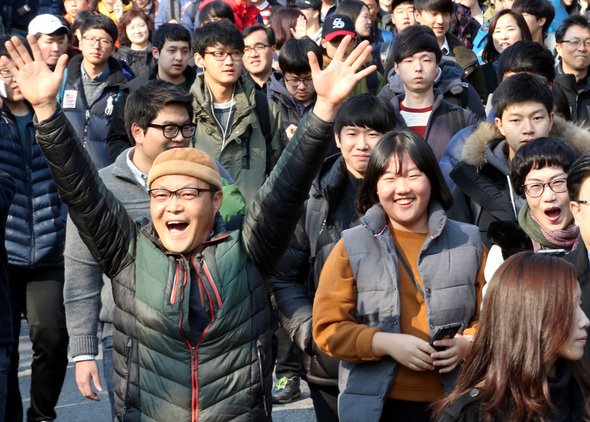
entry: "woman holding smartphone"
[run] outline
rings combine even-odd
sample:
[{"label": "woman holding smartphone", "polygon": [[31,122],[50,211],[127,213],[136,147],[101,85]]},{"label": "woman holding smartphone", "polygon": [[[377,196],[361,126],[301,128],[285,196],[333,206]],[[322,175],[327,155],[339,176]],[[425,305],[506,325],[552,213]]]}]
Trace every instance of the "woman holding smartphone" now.
[{"label": "woman holding smartphone", "polygon": [[[357,211],[362,217],[360,226],[345,231],[323,267],[313,307],[314,339],[324,352],[341,360],[339,379],[339,416],[341,421],[429,421],[431,414],[428,406],[453,387],[461,363],[469,351],[477,327],[486,254],[477,227],[449,220],[444,212],[453,202],[430,146],[415,133],[405,130],[387,133],[373,150],[357,200]],[[429,344],[438,327],[455,322],[461,323],[464,331],[451,339],[435,341],[432,345],[443,347],[444,351],[437,351]]]},{"label": "woman holding smartphone", "polygon": [[477,338],[464,365],[455,390],[438,405],[439,422],[522,421],[585,421],[589,416],[590,375],[584,356],[589,320],[580,306],[581,293],[574,267],[560,258],[524,252],[510,257],[498,270],[490,282],[481,315]]}]

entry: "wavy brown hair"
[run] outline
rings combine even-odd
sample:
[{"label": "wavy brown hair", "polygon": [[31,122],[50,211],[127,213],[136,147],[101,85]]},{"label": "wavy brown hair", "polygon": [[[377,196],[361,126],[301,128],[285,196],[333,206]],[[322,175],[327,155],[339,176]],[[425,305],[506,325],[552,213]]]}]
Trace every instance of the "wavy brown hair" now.
[{"label": "wavy brown hair", "polygon": [[[434,404],[436,416],[440,417],[448,406],[474,387],[481,388],[481,420],[543,421],[554,408],[551,402],[546,369],[546,364],[556,358],[561,347],[569,338],[575,323],[575,315],[579,299],[576,294],[577,286],[577,273],[572,265],[560,258],[526,252],[515,255],[506,260],[496,272],[491,280],[484,300],[476,339],[466,360],[454,391],[446,398]],[[567,361],[585,399],[586,415],[589,414],[590,379],[586,362],[584,358],[578,362]]]}]

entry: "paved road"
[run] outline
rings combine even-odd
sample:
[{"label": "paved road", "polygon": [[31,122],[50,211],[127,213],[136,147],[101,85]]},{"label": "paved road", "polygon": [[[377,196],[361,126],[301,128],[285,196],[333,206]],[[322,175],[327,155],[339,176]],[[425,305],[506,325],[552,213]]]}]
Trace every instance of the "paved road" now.
[{"label": "paved road", "polygon": [[[74,363],[69,361],[66,378],[56,410],[57,414],[57,421],[64,422],[110,422],[110,408],[106,390],[97,394],[102,401],[96,402],[83,398],[79,392],[75,380],[75,373]],[[302,398],[292,403],[285,405],[278,405],[273,408],[273,421],[278,422],[315,422],[315,417],[307,386],[302,380]],[[30,399],[29,393],[30,385],[30,367],[32,359],[31,344],[28,337],[28,326],[24,320],[19,345],[20,355],[19,379],[25,412],[29,405]],[[99,368],[102,369],[102,363],[99,361]]]}]

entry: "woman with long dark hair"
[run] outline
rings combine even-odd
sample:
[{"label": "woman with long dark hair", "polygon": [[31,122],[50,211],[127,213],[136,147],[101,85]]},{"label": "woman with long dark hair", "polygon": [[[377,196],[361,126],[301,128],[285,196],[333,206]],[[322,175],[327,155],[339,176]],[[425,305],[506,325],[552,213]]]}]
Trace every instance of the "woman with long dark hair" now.
[{"label": "woman with long dark hair", "polygon": [[524,18],[519,12],[509,9],[505,9],[496,13],[492,19],[489,28],[486,38],[486,44],[482,53],[482,58],[485,64],[482,67],[488,93],[491,94],[499,84],[497,77],[497,63],[500,56],[504,51],[512,45],[521,40],[532,41],[532,37],[530,31]]},{"label": "woman with long dark hair", "polygon": [[[476,331],[481,298],[485,254],[477,227],[449,220],[444,212],[452,203],[452,197],[444,181],[432,149],[420,136],[408,130],[390,132],[381,139],[372,152],[357,200],[357,213],[363,216],[359,226],[343,232],[343,239],[337,243],[323,268],[315,298],[313,312],[314,340],[324,352],[341,360],[339,378],[339,421],[429,421],[431,414],[428,406],[453,387],[461,364],[467,354]],[[462,328],[454,338],[431,342],[438,327],[457,322]]]},{"label": "woman with long dark hair", "polygon": [[470,421],[582,421],[589,417],[590,376],[583,358],[589,321],[580,305],[580,289],[574,267],[560,258],[526,252],[510,257],[498,270],[489,284],[481,315],[477,338],[466,361],[454,391],[438,405],[439,422]]}]

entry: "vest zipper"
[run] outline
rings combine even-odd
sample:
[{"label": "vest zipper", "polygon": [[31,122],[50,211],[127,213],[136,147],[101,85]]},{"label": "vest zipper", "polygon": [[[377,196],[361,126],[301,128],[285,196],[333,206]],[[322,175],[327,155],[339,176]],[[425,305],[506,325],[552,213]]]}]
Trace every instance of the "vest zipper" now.
[{"label": "vest zipper", "polygon": [[[176,264],[176,271],[175,275],[171,294],[170,298],[170,302],[171,304],[175,304],[176,300],[179,276],[180,272],[180,265],[177,259]],[[185,271],[184,277],[183,286],[186,284],[187,276]]]},{"label": "vest zipper", "polygon": [[[201,260],[201,266],[212,289],[216,299],[217,303],[217,307],[220,308],[222,305],[222,303],[219,292],[215,283],[208,269],[206,262],[203,260]],[[211,311],[213,315],[213,310],[211,310]]]},{"label": "vest zipper", "polygon": [[87,143],[88,128],[90,121],[90,112],[88,108],[85,112],[85,121],[83,137],[83,145],[85,149],[87,145]]}]

